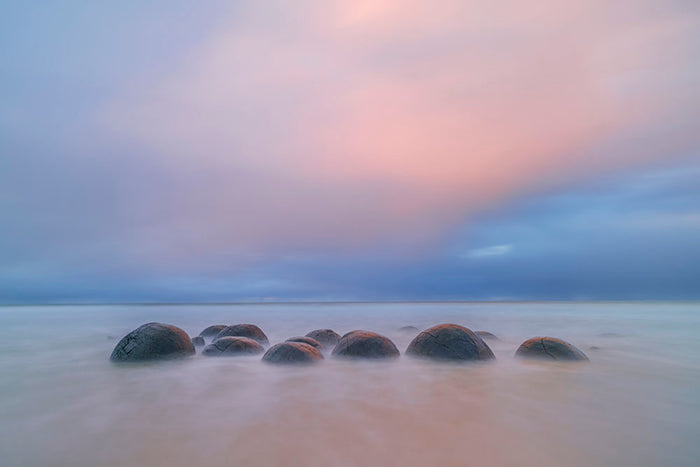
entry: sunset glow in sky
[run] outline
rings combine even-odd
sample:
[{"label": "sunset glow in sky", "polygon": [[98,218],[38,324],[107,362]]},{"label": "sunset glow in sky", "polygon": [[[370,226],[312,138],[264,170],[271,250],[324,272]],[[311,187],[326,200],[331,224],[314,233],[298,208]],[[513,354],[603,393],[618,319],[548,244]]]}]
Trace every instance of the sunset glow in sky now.
[{"label": "sunset glow in sky", "polygon": [[446,299],[700,298],[700,4],[689,1],[431,1],[298,1],[193,3],[182,1],[135,3],[69,1],[45,5],[32,3],[0,6],[0,302]]}]

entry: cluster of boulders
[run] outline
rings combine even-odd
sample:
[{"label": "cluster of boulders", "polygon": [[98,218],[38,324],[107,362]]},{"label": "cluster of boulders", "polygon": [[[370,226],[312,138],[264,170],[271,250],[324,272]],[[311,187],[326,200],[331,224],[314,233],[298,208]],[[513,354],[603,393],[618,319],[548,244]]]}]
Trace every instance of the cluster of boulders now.
[{"label": "cluster of boulders", "polygon": [[[292,337],[265,350],[269,343],[267,336],[258,326],[252,324],[220,325],[209,326],[196,337],[190,338],[186,332],[175,326],[158,323],[147,323],[131,332],[119,341],[111,355],[111,360],[117,362],[142,361],[186,357],[196,353],[195,347],[203,347],[201,354],[207,356],[235,356],[263,354],[262,361],[277,364],[309,364],[324,359],[324,351],[336,358],[377,360],[400,357],[400,351],[390,339],[374,332],[359,330],[349,332],[342,336],[330,329],[318,329],[310,332],[305,336]],[[498,340],[497,336],[485,331],[472,331],[465,327],[454,324],[441,324],[422,331],[408,325],[398,330],[403,333],[418,333],[408,346],[404,355],[430,360],[459,362],[464,361],[487,361],[496,358],[484,340]],[[537,359],[572,361],[589,360],[583,352],[571,344],[559,339],[550,337],[535,337],[523,342],[514,354],[518,357]]]}]

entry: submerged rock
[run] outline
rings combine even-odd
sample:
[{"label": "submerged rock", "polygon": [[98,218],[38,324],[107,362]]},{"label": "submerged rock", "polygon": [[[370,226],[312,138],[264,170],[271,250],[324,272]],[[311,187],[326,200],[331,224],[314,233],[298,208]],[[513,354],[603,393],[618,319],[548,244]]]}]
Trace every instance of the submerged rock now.
[{"label": "submerged rock", "polygon": [[205,345],[205,341],[203,337],[201,336],[196,336],[191,339],[194,346],[196,347],[200,347]]},{"label": "submerged rock", "polygon": [[485,340],[499,340],[499,338],[495,335],[489,332],[485,331],[475,331],[475,334]]},{"label": "submerged rock", "polygon": [[236,325],[228,326],[218,333],[215,340],[217,340],[223,337],[231,336],[238,337],[247,337],[252,339],[263,345],[269,345],[269,340],[265,334],[258,326],[251,324],[238,324]]},{"label": "submerged rock", "polygon": [[262,353],[264,349],[261,344],[251,338],[236,336],[226,336],[217,339],[212,343],[208,345],[203,349],[202,354],[209,356],[232,356],[255,355]]},{"label": "submerged rock", "polygon": [[398,357],[400,353],[392,341],[386,337],[372,332],[366,331],[359,330],[349,332],[342,337],[332,352],[333,356],[338,357],[364,359],[372,359],[393,358]]},{"label": "submerged rock", "polygon": [[262,360],[269,363],[289,365],[290,364],[311,364],[323,359],[322,355],[318,349],[308,344],[297,342],[284,342],[273,346],[263,355]]},{"label": "submerged rock", "polygon": [[286,342],[293,342],[304,343],[309,345],[320,350],[324,349],[323,348],[323,345],[318,341],[312,338],[306,336],[303,336],[299,337],[293,337],[286,340]]},{"label": "submerged rock", "polygon": [[340,335],[330,329],[318,329],[310,332],[305,335],[321,343],[324,347],[328,348],[332,348],[336,346],[340,339]]},{"label": "submerged rock", "polygon": [[116,362],[130,362],[187,357],[195,353],[195,348],[188,334],[178,327],[166,324],[151,322],[143,325],[128,334],[119,341],[111,354],[110,359]]},{"label": "submerged rock", "polygon": [[400,332],[409,334],[414,333],[419,333],[420,331],[417,327],[409,325],[401,327],[397,330]]},{"label": "submerged rock", "polygon": [[520,357],[534,359],[556,360],[569,361],[587,361],[588,357],[580,350],[571,344],[560,339],[551,337],[534,337],[522,343],[514,355]]},{"label": "submerged rock", "polygon": [[204,329],[199,335],[200,336],[204,338],[213,338],[217,336],[221,331],[227,327],[227,325],[211,325]]},{"label": "submerged rock", "polygon": [[491,350],[477,334],[465,327],[454,324],[442,324],[430,328],[420,333],[409,345],[406,351],[406,355],[434,360],[455,361],[468,361],[489,360],[495,358]]}]

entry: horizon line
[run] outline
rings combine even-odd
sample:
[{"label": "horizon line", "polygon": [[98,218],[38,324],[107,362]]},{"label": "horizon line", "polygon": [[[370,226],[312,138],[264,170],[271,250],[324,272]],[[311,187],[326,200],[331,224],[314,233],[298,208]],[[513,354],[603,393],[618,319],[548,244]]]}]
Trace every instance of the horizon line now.
[{"label": "horizon line", "polygon": [[300,305],[309,304],[313,305],[324,304],[387,304],[430,303],[442,304],[457,303],[482,303],[486,304],[495,303],[618,303],[622,302],[629,303],[678,302],[686,302],[691,303],[700,302],[700,299],[505,299],[483,300],[456,300],[339,300],[263,301],[235,301],[213,302],[64,302],[18,303],[0,303],[0,307],[43,306],[174,306],[205,305],[209,306],[220,305]]}]

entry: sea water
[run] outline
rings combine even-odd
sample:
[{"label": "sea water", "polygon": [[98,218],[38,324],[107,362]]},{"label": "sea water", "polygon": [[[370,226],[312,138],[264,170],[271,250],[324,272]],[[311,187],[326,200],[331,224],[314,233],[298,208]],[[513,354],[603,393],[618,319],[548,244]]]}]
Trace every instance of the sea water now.
[{"label": "sea water", "polygon": [[[169,305],[0,307],[0,466],[296,466],[464,466],[700,466],[700,303],[551,303],[414,303]],[[194,336],[210,324],[256,323],[274,343],[320,328],[331,328],[341,334],[354,329],[372,330],[390,337],[402,352],[414,336],[397,330],[408,324],[423,329],[439,323],[455,323],[497,334],[499,341],[488,341],[498,360],[492,363],[459,365],[418,361],[407,357],[385,362],[341,362],[327,355],[324,361],[312,367],[277,367],[260,362],[260,357],[209,358],[198,354],[185,360],[123,366],[110,364],[109,356],[117,341],[132,329],[151,321],[175,324]],[[529,362],[512,358],[520,342],[535,336],[555,336],[575,344],[589,356],[590,363]]]}]

